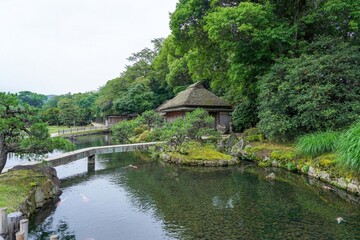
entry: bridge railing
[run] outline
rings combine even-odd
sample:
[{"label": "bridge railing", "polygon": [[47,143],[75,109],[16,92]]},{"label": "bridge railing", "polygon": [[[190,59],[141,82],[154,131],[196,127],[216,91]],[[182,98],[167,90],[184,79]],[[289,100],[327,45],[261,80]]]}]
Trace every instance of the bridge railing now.
[{"label": "bridge railing", "polygon": [[83,132],[97,130],[106,130],[109,128],[105,126],[91,126],[89,127],[77,127],[66,129],[64,129],[58,130],[58,135],[61,135],[75,133]]}]

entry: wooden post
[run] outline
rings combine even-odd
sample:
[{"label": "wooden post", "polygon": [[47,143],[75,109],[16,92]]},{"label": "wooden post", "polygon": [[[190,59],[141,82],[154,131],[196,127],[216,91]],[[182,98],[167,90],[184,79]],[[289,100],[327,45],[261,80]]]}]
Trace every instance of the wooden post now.
[{"label": "wooden post", "polygon": [[6,234],[7,232],[7,212],[6,214],[7,208],[0,208],[0,235],[2,234]]},{"label": "wooden post", "polygon": [[24,234],[24,240],[27,240],[28,239],[29,225],[29,221],[28,219],[24,219],[20,221],[20,232],[23,232]]},{"label": "wooden post", "polygon": [[95,155],[92,155],[88,157],[88,172],[94,172],[95,170]]},{"label": "wooden post", "polygon": [[50,240],[58,240],[58,236],[56,235],[51,235],[50,238]]},{"label": "wooden post", "polygon": [[9,240],[13,240],[16,239],[15,236],[15,234],[19,229],[20,220],[22,219],[22,213],[20,212],[13,212],[8,215],[8,232]]},{"label": "wooden post", "polygon": [[18,232],[17,232],[15,236],[16,236],[16,240],[26,240],[24,236],[25,236],[24,232],[20,231]]}]

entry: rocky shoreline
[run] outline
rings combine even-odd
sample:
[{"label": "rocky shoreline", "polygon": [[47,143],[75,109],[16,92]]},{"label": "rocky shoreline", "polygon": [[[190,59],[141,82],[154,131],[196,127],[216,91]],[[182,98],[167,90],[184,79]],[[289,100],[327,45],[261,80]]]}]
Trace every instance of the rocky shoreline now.
[{"label": "rocky shoreline", "polygon": [[218,150],[225,153],[230,154],[233,158],[229,160],[204,161],[200,160],[185,160],[175,157],[173,157],[164,152],[160,154],[160,158],[165,162],[179,165],[190,166],[213,167],[222,167],[235,165],[241,162],[241,160],[246,160],[254,162],[260,167],[280,168],[308,176],[308,177],[317,179],[325,183],[348,192],[357,196],[360,196],[360,180],[356,177],[335,176],[325,170],[315,166],[298,166],[293,163],[294,159],[283,158],[280,160],[272,157],[271,151],[262,151],[260,155],[252,151],[252,143],[248,142],[242,137],[238,138],[235,134],[231,134],[228,138],[222,140],[218,146]]}]

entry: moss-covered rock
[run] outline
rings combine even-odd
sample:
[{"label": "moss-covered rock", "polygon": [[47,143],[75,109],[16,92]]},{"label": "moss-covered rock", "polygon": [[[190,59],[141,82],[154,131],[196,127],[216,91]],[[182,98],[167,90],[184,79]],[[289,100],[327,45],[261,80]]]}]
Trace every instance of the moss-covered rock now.
[{"label": "moss-covered rock", "polygon": [[50,179],[44,174],[36,171],[30,170],[19,170],[17,171],[11,171],[0,175],[0,207],[7,207],[9,213],[10,212],[19,211],[28,216],[33,213],[39,208],[45,205],[48,200],[52,198],[58,193],[59,189],[57,185]]},{"label": "moss-covered rock", "polygon": [[231,156],[217,151],[215,146],[210,144],[202,144],[198,142],[188,142],[179,147],[180,151],[176,152],[167,152],[162,155],[162,159],[165,161],[174,163],[179,164],[193,166],[223,166],[232,165],[236,164],[236,160]]}]

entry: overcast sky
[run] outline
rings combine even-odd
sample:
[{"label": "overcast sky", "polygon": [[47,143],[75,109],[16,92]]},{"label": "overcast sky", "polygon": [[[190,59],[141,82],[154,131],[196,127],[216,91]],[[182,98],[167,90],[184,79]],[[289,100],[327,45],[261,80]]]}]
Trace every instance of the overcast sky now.
[{"label": "overcast sky", "polygon": [[95,90],[120,74],[128,63],[126,58],[146,47],[151,47],[151,39],[169,36],[169,13],[174,11],[177,0],[37,0],[0,0],[0,92],[13,92],[13,93],[26,90],[43,94],[58,94],[83,92]]}]

